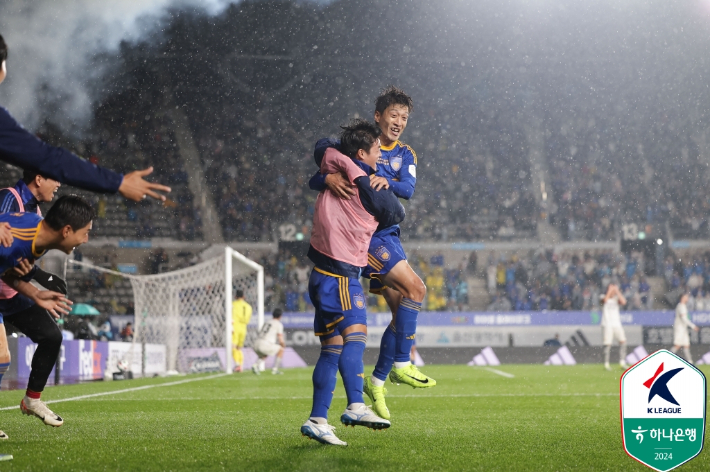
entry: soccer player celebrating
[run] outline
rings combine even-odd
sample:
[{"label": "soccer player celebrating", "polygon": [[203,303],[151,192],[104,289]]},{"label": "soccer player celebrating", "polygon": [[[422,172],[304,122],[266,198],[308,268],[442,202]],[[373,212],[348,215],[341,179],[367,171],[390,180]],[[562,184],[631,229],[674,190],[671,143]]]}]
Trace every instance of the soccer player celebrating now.
[{"label": "soccer player celebrating", "polygon": [[688,330],[690,328],[697,332],[699,329],[688,317],[687,301],[689,297],[689,293],[683,293],[675,310],[674,329],[674,344],[671,350],[674,354],[682,347],[686,359],[689,363],[693,363],[690,351],[690,340]]},{"label": "soccer player celebrating", "polygon": [[232,307],[232,315],[233,333],[232,342],[233,356],[236,365],[234,369],[235,372],[241,372],[243,365],[243,354],[242,350],[245,340],[247,331],[247,327],[252,315],[252,308],[245,299],[243,290],[237,290],[236,294],[236,298],[233,302]]},{"label": "soccer player celebrating", "polygon": [[333,427],[327,423],[327,414],[331,403],[336,382],[336,371],[340,371],[349,404],[341,417],[341,423],[348,425],[360,425],[375,429],[388,428],[390,423],[374,414],[363,402],[363,354],[366,342],[367,323],[365,298],[358,279],[362,270],[368,263],[367,248],[378,225],[387,227],[400,223],[404,218],[404,209],[391,190],[376,191],[370,185],[369,175],[374,173],[380,155],[380,128],[363,120],[354,120],[341,134],[340,152],[332,147],[325,151],[321,164],[321,173],[344,173],[351,185],[355,186],[353,199],[342,199],[330,190],[321,191],[316,200],[313,227],[308,255],[315,265],[309,280],[309,294],[315,308],[314,331],[321,341],[321,353],[313,373],[314,396],[310,418],[301,428],[302,434],[325,444],[347,445],[335,436]]},{"label": "soccer player celebrating", "polygon": [[[62,339],[61,331],[49,313],[29,298],[18,293],[6,284],[0,281],[0,311],[5,321],[13,325],[38,345],[33,358],[33,366],[26,391],[27,399],[39,398],[45,386],[52,367],[61,349]],[[0,190],[0,213],[32,212],[42,216],[38,203],[51,201],[60,185],[57,181],[46,178],[31,171],[25,171],[22,179],[13,187]],[[34,266],[32,278],[45,288],[66,294],[67,290],[66,283],[59,277]],[[50,415],[43,418],[46,423],[58,427],[61,423],[61,418]]]},{"label": "soccer player celebrating", "polygon": [[603,335],[604,355],[604,365],[606,370],[611,370],[609,362],[611,346],[614,337],[618,340],[620,348],[620,354],[619,363],[622,368],[626,368],[626,338],[620,317],[620,306],[626,305],[627,301],[620,291],[616,284],[610,283],[602,300],[603,306],[601,323]]},{"label": "soccer player celebrating", "polygon": [[254,344],[254,350],[258,357],[258,361],[252,366],[252,371],[258,375],[265,370],[265,359],[270,355],[275,355],[276,357],[272,370],[272,374],[283,374],[280,369],[285,347],[284,334],[284,327],[280,320],[282,314],[282,310],[278,308],[272,312],[272,320],[265,323],[260,331],[257,339]]},{"label": "soccer player celebrating", "polygon": [[[368,265],[363,275],[371,279],[370,291],[384,296],[393,314],[393,319],[384,332],[381,342],[378,360],[372,376],[366,377],[364,389],[372,402],[375,412],[383,418],[390,419],[390,414],[385,402],[386,391],[384,385],[388,375],[393,383],[404,383],[415,388],[435,387],[436,381],[420,372],[411,362],[410,355],[416,332],[417,317],[426,293],[426,286],[408,263],[400,239],[400,229],[398,225],[387,227],[381,225],[371,240],[368,251]],[[413,101],[406,93],[395,87],[388,87],[375,101],[375,120],[381,131],[381,157],[378,161],[376,176],[371,177],[371,185],[375,188],[391,188],[396,196],[408,200],[413,195],[416,182],[417,157],[411,147],[399,141],[407,125],[409,116],[413,108]],[[347,199],[352,196],[352,186],[339,173],[317,174],[310,180],[311,189],[320,190],[326,187],[342,198]],[[328,145],[337,147],[339,143],[327,141]],[[316,152],[316,163],[321,155]]]},{"label": "soccer player celebrating", "polygon": [[[60,313],[68,314],[68,301],[63,294],[51,291],[41,291],[26,281],[34,275],[32,271],[24,277],[18,278],[12,275],[11,270],[26,260],[33,262],[40,258],[50,249],[58,249],[69,255],[74,248],[88,241],[88,236],[94,216],[94,210],[87,202],[76,196],[62,196],[50,209],[43,220],[39,215],[28,213],[10,213],[0,214],[0,222],[9,222],[14,238],[11,248],[0,248],[0,273],[6,283],[22,294],[28,297],[40,308],[48,311],[54,318],[59,318]],[[63,419],[50,410],[40,398],[43,389],[56,360],[58,350],[47,349],[42,352],[38,349],[33,359],[31,376],[26,395],[19,406],[24,414],[37,416],[46,424],[53,426],[62,426]],[[9,353],[6,342],[2,342],[1,363],[5,358],[9,366]],[[2,315],[13,313],[3,311]]]}]

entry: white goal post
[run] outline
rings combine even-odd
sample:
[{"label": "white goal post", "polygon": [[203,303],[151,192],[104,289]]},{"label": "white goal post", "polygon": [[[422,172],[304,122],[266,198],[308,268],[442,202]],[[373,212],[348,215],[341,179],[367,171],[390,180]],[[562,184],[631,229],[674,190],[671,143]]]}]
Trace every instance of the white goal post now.
[{"label": "white goal post", "polygon": [[245,345],[250,346],[264,322],[264,270],[262,266],[226,245],[223,255],[180,270],[151,275],[132,275],[111,270],[86,262],[67,260],[66,276],[69,289],[69,298],[75,302],[94,304],[98,307],[114,306],[127,303],[132,295],[135,319],[133,344],[161,344],[166,346],[167,369],[186,373],[200,371],[195,367],[201,360],[213,365],[218,362],[226,373],[232,372],[234,364],[232,353],[232,304],[236,290],[242,289],[246,300],[253,308],[252,321],[248,327]]}]

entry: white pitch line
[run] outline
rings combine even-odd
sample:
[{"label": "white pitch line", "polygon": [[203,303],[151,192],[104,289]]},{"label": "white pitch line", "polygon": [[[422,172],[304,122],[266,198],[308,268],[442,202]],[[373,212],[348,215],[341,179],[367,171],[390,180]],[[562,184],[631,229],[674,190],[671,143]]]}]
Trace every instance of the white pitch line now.
[{"label": "white pitch line", "polygon": [[491,372],[504,377],[511,378],[516,377],[512,374],[505,372],[489,367],[484,367],[484,369]]},{"label": "white pitch line", "polygon": [[[96,393],[61,399],[45,401],[46,404],[64,402],[73,401],[97,397],[118,394],[149,389],[158,387],[173,386],[193,382],[218,378],[231,374],[225,373],[220,374],[197,378],[183,380],[159,384],[154,384],[136,387],[113,391]],[[19,405],[15,406],[5,407],[0,408],[0,411],[10,410],[19,408]]]}]

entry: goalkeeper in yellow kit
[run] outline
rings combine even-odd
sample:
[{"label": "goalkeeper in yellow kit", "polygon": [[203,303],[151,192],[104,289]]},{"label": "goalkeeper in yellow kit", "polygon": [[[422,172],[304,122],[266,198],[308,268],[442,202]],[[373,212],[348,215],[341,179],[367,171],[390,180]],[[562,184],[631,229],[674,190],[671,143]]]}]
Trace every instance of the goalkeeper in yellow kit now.
[{"label": "goalkeeper in yellow kit", "polygon": [[232,322],[233,326],[232,333],[232,347],[233,357],[236,365],[234,369],[235,372],[242,372],[243,362],[243,354],[242,350],[245,340],[247,331],[247,327],[252,315],[252,308],[245,300],[243,290],[236,290],[236,298],[232,304]]}]

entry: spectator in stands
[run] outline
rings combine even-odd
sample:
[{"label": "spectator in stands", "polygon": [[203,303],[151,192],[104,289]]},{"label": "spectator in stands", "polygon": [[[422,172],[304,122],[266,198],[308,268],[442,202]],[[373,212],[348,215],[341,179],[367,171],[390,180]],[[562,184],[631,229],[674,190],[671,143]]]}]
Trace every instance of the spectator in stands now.
[{"label": "spectator in stands", "polygon": [[128,322],[122,330],[120,334],[121,338],[123,342],[132,342],[134,334],[132,324],[131,322]]}]

